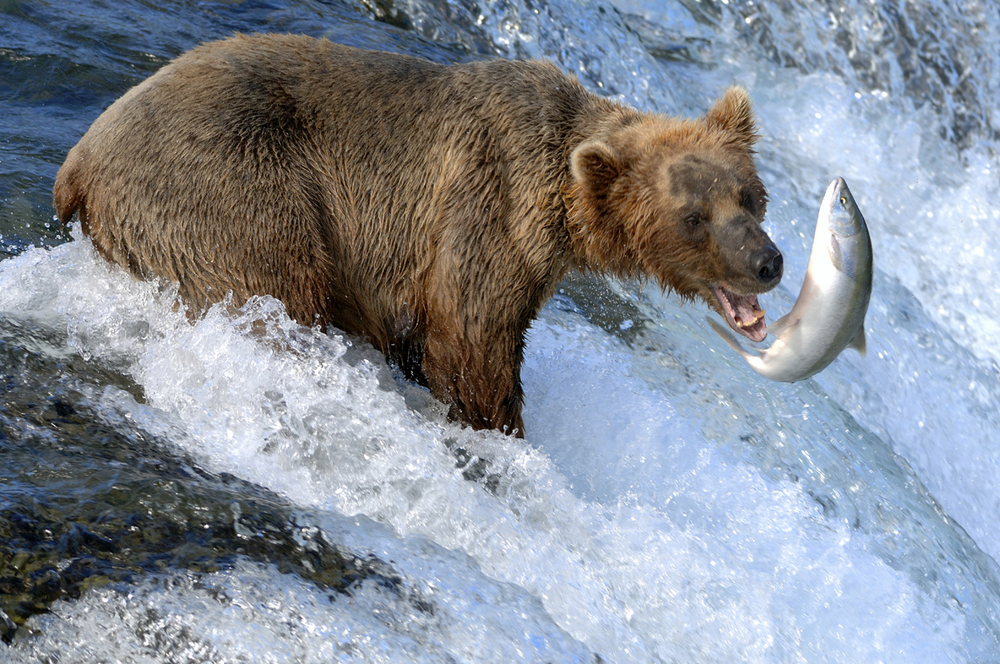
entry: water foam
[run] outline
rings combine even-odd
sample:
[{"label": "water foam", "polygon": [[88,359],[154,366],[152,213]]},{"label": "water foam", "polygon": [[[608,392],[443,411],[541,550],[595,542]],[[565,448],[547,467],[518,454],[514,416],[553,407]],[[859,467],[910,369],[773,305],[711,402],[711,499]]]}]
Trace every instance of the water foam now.
[{"label": "water foam", "polygon": [[407,586],[409,579],[384,582],[366,581],[345,594],[327,592],[268,566],[238,561],[231,570],[195,577],[153,576],[128,589],[100,588],[90,591],[79,602],[59,602],[53,613],[35,622],[42,636],[14,650],[12,663],[49,662],[52,653],[73,653],[75,661],[316,663],[333,661],[362,663],[468,661],[495,662],[591,662],[590,654],[551,623],[534,598],[515,588],[490,582],[452,554],[437,555],[432,545],[398,553],[422,556],[426,567],[445,565],[448,577],[418,588]]}]

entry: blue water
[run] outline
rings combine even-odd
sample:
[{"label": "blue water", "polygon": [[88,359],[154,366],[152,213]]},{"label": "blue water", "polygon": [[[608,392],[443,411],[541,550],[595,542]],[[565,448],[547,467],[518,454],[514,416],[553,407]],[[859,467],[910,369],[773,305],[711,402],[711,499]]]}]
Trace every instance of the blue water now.
[{"label": "blue water", "polygon": [[[996,207],[1000,16],[989,6],[949,3],[598,2],[533,2],[263,3],[1,3],[0,13],[0,357],[5,360],[0,455],[9,460],[0,489],[0,510],[70,494],[81,506],[106,489],[88,474],[119,482],[130,465],[151,468],[142,481],[165,487],[148,512],[170,515],[172,486],[196,493],[202,485],[179,477],[223,478],[236,499],[220,507],[239,538],[254,539],[240,494],[267,492],[294,514],[303,551],[318,537],[393,571],[392,585],[368,579],[333,594],[280,556],[230,556],[212,568],[166,565],[90,586],[28,619],[0,660],[105,662],[342,661],[377,662],[1000,662],[1000,342]],[[79,229],[61,230],[52,222],[51,183],[65,153],[108,103],[174,56],[204,40],[261,30],[303,32],[354,45],[414,53],[446,63],[496,56],[550,58],[593,90],[648,110],[697,116],[732,82],[748,87],[761,124],[758,164],[772,199],[765,228],[786,254],[783,286],[761,299],[772,320],[790,309],[805,271],[819,199],[833,176],[846,177],[872,232],[876,270],[864,359],[850,350],[814,379],[787,386],[757,376],[709,330],[704,305],[680,303],[652,286],[579,278],[566,284],[530,331],[524,366],[526,441],[459,429],[422,389],[396,381],[378,354],[353,338],[299,329],[266,297],[236,315],[217,309],[193,326],[174,307],[170,285],[139,283],[99,260]],[[69,399],[94,425],[61,439],[56,405]],[[129,442],[118,462],[108,450],[116,435]],[[268,335],[249,334],[255,321],[264,321]],[[455,449],[474,460],[458,468]]]}]

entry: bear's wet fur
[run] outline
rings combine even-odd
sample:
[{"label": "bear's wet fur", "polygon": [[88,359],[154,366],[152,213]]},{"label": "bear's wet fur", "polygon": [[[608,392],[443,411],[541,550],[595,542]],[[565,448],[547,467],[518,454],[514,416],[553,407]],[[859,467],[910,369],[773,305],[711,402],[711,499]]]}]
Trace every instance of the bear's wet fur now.
[{"label": "bear's wet fur", "polygon": [[768,197],[754,165],[755,125],[747,92],[733,87],[701,118],[688,120],[643,113],[590,93],[550,63],[498,60],[446,66],[404,55],[364,51],[298,35],[240,35],[187,52],[132,89],[105,111],[69,153],[57,176],[53,193],[59,218],[67,224],[75,213],[100,254],[140,277],[177,281],[181,299],[197,313],[231,293],[237,305],[253,295],[274,295],[303,325],[331,325],[368,340],[450,407],[450,416],[476,427],[523,433],[520,374],[525,332],[569,268],[654,280],[685,298],[701,297],[746,337],[764,338],[756,297],[780,281],[781,256],[761,227]]}]

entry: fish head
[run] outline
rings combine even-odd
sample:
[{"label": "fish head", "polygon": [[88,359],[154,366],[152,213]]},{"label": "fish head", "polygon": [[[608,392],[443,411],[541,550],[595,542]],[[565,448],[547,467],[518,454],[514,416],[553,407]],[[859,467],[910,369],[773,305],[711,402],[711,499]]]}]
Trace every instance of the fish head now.
[{"label": "fish head", "polygon": [[832,234],[842,238],[849,238],[867,231],[864,218],[846,182],[843,177],[838,177],[829,185],[821,205],[819,217],[820,221],[817,230]]},{"label": "fish head", "polygon": [[829,185],[820,207],[810,265],[827,260],[840,272],[855,280],[870,272],[871,243],[865,220],[844,178],[838,177]]}]

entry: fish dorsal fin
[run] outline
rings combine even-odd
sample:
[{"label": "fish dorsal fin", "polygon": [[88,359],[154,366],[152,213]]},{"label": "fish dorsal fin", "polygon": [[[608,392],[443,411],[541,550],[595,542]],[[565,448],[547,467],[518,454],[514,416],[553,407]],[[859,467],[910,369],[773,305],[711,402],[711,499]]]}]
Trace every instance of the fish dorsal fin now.
[{"label": "fish dorsal fin", "polygon": [[767,326],[766,330],[767,334],[779,335],[782,331],[799,323],[800,319],[799,317],[793,318],[791,313],[789,313]]},{"label": "fish dorsal fin", "polygon": [[854,349],[863,357],[866,356],[866,340],[864,327],[862,326],[855,338],[847,346]]}]

